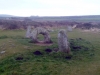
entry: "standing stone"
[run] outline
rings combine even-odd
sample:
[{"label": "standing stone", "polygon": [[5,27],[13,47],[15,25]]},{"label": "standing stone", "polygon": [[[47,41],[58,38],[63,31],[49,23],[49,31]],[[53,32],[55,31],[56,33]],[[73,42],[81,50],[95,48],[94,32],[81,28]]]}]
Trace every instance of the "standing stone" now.
[{"label": "standing stone", "polygon": [[26,35],[25,36],[26,38],[30,38],[31,34],[31,26],[28,26],[27,29]]},{"label": "standing stone", "polygon": [[59,51],[63,52],[70,53],[70,49],[68,39],[66,33],[67,32],[63,29],[59,31],[58,36],[58,41]]},{"label": "standing stone", "polygon": [[32,32],[31,34],[31,38],[33,43],[38,43],[38,39],[37,38],[38,32],[36,27]]},{"label": "standing stone", "polygon": [[72,31],[72,27],[70,26],[68,26],[67,29],[67,31],[71,32]]}]

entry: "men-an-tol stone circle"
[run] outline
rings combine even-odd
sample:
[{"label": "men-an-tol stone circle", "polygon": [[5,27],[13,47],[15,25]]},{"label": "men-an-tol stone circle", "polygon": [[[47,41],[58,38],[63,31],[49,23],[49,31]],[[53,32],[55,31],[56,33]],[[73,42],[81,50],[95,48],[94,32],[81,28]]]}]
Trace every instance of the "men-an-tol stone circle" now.
[{"label": "men-an-tol stone circle", "polygon": [[62,52],[70,53],[70,48],[68,40],[66,33],[67,32],[63,29],[59,31],[58,36],[58,41],[59,51]]},{"label": "men-an-tol stone circle", "polygon": [[34,29],[31,34],[32,42],[37,43],[39,43],[40,42],[37,38],[38,35],[41,34],[44,36],[44,40],[41,42],[45,43],[52,43],[48,30],[44,29],[46,28],[40,27],[38,27]]}]

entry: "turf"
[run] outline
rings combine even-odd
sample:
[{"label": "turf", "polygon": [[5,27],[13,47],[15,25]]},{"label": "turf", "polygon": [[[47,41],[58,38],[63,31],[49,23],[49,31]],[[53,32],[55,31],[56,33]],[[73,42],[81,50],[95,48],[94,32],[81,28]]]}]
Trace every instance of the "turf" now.
[{"label": "turf", "polygon": [[[33,43],[29,43],[30,39],[28,39],[24,38],[26,30],[17,30],[9,31],[11,30],[5,31],[0,31],[1,32],[0,37],[0,52],[3,51],[7,51],[3,54],[0,54],[0,75],[100,75],[100,39],[100,33],[87,32],[82,32],[81,30],[77,29],[73,30],[73,32],[67,32],[67,36],[68,36],[70,42],[71,50],[72,51],[68,56],[67,54],[58,52],[59,53],[54,52],[54,49],[57,48],[58,48],[57,42],[57,38],[58,30],[54,29],[56,30],[54,32],[50,32],[51,38],[53,42],[53,45],[49,46],[40,46],[36,45]],[[38,36],[39,38],[42,36]]]}]

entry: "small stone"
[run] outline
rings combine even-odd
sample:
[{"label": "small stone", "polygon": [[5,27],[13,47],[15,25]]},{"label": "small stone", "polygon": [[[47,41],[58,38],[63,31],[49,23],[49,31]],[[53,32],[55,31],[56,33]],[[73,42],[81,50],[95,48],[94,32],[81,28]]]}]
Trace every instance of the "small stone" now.
[{"label": "small stone", "polygon": [[0,53],[3,54],[7,51],[1,51]]}]

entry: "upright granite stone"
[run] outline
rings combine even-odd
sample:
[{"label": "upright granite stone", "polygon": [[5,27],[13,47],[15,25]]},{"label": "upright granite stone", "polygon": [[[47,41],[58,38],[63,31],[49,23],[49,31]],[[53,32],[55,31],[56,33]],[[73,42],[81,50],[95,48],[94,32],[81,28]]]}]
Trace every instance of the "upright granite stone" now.
[{"label": "upright granite stone", "polygon": [[26,35],[25,36],[26,38],[30,38],[31,34],[31,26],[28,26],[27,29]]},{"label": "upright granite stone", "polygon": [[71,26],[67,26],[67,31],[71,32],[72,31],[72,27]]},{"label": "upright granite stone", "polygon": [[37,38],[38,35],[41,34],[45,37],[44,38],[43,42],[46,43],[52,43],[48,30],[46,30],[46,29],[42,27],[38,27],[36,28],[32,31],[31,36],[33,42],[36,43],[40,42]]},{"label": "upright granite stone", "polygon": [[58,36],[58,42],[59,50],[60,52],[64,52],[69,53],[70,52],[70,48],[68,40],[66,33],[67,32],[63,29],[59,31]]}]

